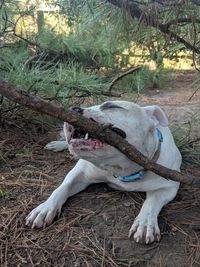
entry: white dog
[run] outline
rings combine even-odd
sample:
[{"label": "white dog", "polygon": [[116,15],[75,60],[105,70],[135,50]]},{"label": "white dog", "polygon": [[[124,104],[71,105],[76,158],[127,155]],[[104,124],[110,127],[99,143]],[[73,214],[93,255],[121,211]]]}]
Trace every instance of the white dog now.
[{"label": "white dog", "polygon": [[[80,159],[75,166],[66,176],[62,183],[51,195],[48,199],[33,210],[26,218],[26,224],[35,228],[44,227],[52,222],[55,216],[60,214],[62,206],[69,197],[83,190],[92,183],[97,183],[101,182],[106,183],[113,188],[125,191],[139,191],[146,192],[146,198],[139,214],[130,229],[129,233],[129,237],[133,235],[136,242],[143,242],[147,244],[156,241],[160,241],[160,232],[157,219],[159,213],[163,206],[173,199],[176,195],[179,187],[179,183],[171,180],[167,180],[160,176],[155,174],[150,171],[144,171],[142,167],[130,160],[115,148],[98,140],[90,138],[89,133],[77,133],[73,126],[65,122],[64,130],[66,141],[55,141],[48,144],[47,148],[57,151],[68,148],[71,154]],[[147,157],[166,167],[179,171],[181,163],[181,156],[179,151],[175,144],[171,133],[168,127],[168,120],[162,109],[157,106],[151,106],[141,107],[130,102],[122,101],[110,101],[102,104],[86,108],[73,108],[84,116],[103,124],[108,123],[113,125],[113,130],[120,135]]]}]

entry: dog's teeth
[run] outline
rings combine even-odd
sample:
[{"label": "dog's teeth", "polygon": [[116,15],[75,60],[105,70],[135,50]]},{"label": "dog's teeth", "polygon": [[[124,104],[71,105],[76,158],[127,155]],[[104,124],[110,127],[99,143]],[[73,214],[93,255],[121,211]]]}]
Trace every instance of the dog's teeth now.
[{"label": "dog's teeth", "polygon": [[85,138],[86,139],[88,139],[89,135],[90,134],[86,133]]}]

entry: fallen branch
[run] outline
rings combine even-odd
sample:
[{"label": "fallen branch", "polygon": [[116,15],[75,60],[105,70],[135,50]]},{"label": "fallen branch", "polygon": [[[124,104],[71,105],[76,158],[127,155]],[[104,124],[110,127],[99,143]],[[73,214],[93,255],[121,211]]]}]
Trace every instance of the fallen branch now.
[{"label": "fallen branch", "polygon": [[15,86],[13,86],[2,80],[0,80],[0,93],[4,96],[13,101],[24,106],[32,109],[44,114],[46,114],[63,121],[66,121],[71,124],[79,130],[81,129],[86,132],[89,132],[91,136],[103,141],[115,147],[133,161],[144,167],[147,170],[149,170],[163,177],[188,184],[199,185],[200,181],[194,177],[189,177],[184,175],[177,171],[172,170],[165,167],[149,160],[133,146],[117,134],[104,125],[100,125],[96,122],[94,122],[71,110],[67,110],[62,107],[57,106],[49,103],[36,96],[31,95],[26,92],[21,90],[17,90]]},{"label": "fallen branch", "polygon": [[122,73],[115,77],[109,86],[107,91],[109,92],[107,93],[111,93],[111,90],[115,83],[124,77],[135,72],[141,68],[141,66],[137,66],[137,67],[132,68],[128,70],[127,71]]}]

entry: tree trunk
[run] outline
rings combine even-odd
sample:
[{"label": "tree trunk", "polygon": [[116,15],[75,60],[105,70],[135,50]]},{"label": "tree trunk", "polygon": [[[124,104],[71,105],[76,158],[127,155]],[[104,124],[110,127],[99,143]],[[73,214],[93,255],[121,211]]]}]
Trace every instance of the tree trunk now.
[{"label": "tree trunk", "polygon": [[74,111],[68,110],[49,103],[36,96],[31,95],[24,91],[18,90],[13,86],[2,80],[0,80],[0,93],[4,96],[13,101],[19,104],[32,109],[41,113],[49,115],[62,121],[65,121],[69,123],[79,130],[82,130],[89,133],[90,135],[115,147],[124,154],[131,160],[144,167],[144,169],[151,171],[167,179],[170,179],[181,182],[194,185],[199,185],[199,180],[194,177],[188,177],[176,171],[167,168],[149,160],[133,146],[130,144],[116,133],[109,129],[109,126],[101,125],[86,118],[79,114]]}]

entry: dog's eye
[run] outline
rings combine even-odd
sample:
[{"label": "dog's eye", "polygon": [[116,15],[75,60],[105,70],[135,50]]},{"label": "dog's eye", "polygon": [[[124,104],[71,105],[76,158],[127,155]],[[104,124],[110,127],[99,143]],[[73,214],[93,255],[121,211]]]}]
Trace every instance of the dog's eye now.
[{"label": "dog's eye", "polygon": [[124,108],[115,104],[111,102],[107,102],[103,104],[100,106],[100,108],[102,111],[108,109],[116,108],[120,109],[124,109]]},{"label": "dog's eye", "polygon": [[126,133],[122,130],[116,127],[114,127],[110,129],[119,135],[123,138],[126,138]]}]

